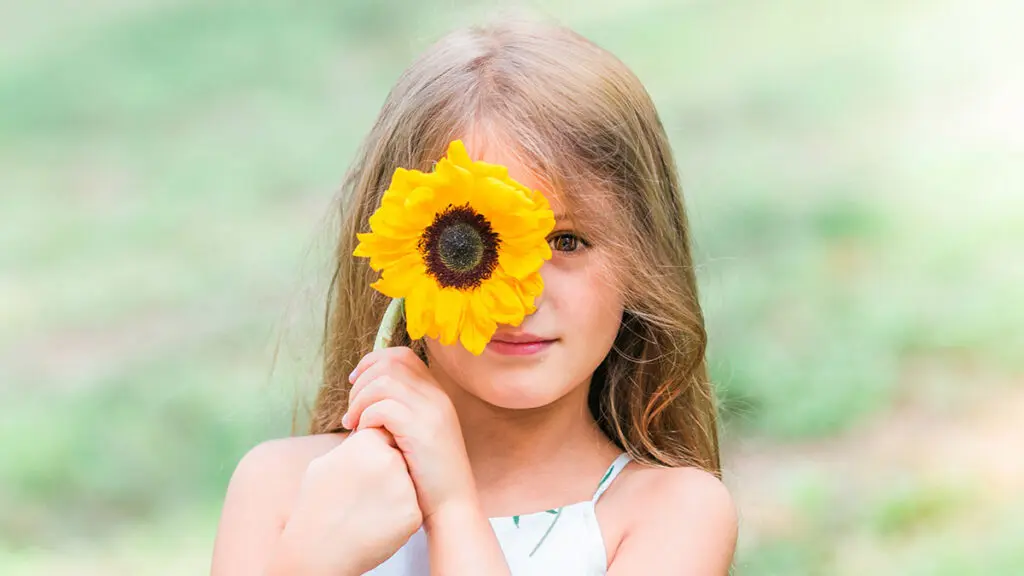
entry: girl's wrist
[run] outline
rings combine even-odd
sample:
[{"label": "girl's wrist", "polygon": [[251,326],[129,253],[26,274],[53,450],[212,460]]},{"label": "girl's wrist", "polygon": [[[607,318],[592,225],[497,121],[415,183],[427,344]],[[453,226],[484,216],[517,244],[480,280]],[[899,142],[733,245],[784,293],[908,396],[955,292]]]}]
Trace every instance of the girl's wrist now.
[{"label": "girl's wrist", "polygon": [[315,570],[308,566],[303,565],[302,561],[303,557],[295,552],[283,535],[279,539],[272,552],[264,576],[284,576],[292,574],[315,574]]},{"label": "girl's wrist", "polygon": [[450,500],[437,508],[433,513],[424,518],[423,528],[425,532],[430,532],[446,526],[470,526],[484,517],[480,504],[474,496],[469,495],[465,497]]},{"label": "girl's wrist", "polygon": [[424,520],[424,529],[426,533],[431,566],[437,573],[456,575],[468,574],[509,575],[510,571],[500,544],[486,515],[475,496],[449,501]]},{"label": "girl's wrist", "polygon": [[264,576],[360,576],[364,572],[351,566],[335,567],[318,566],[310,561],[310,555],[302,552],[295,544],[293,540],[294,536],[290,534],[286,528],[282,533],[272,551]]},{"label": "girl's wrist", "polygon": [[453,466],[453,475],[449,485],[450,491],[443,500],[437,503],[433,510],[423,516],[423,529],[428,532],[439,526],[456,525],[460,524],[466,526],[473,525],[469,522],[483,517],[482,507],[477,496],[475,480],[466,456],[463,452],[460,459],[452,459],[460,462],[461,466]]}]

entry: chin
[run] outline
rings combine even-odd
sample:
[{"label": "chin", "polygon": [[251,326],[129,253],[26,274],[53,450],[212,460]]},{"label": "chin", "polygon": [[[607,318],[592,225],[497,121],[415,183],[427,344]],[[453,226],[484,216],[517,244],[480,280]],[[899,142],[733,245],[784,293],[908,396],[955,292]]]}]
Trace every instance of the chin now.
[{"label": "chin", "polygon": [[465,388],[467,392],[494,406],[511,410],[525,410],[539,408],[554,403],[572,390],[570,385],[545,379],[540,373],[506,373],[493,374],[491,378],[478,380],[479,386]]},{"label": "chin", "polygon": [[457,386],[486,403],[496,407],[512,410],[526,410],[538,408],[554,403],[574,390],[578,383],[572,378],[566,378],[568,372],[573,372],[565,361],[566,351],[559,341],[549,348],[535,353],[519,354],[503,350],[486,349],[480,356],[475,356],[459,346],[442,346],[432,341],[427,347],[432,361],[440,365]]},{"label": "chin", "polygon": [[557,401],[573,389],[572,383],[561,379],[553,379],[552,375],[565,373],[551,366],[558,363],[549,358],[542,362],[510,362],[488,350],[478,358],[467,353],[439,358],[445,366],[445,370],[460,388],[490,405],[511,410],[524,410],[542,407]]}]

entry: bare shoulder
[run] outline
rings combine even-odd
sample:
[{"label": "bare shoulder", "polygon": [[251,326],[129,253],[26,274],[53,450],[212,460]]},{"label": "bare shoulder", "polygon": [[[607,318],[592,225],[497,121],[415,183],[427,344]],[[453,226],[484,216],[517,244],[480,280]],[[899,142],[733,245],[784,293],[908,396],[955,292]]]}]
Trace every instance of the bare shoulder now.
[{"label": "bare shoulder", "polygon": [[290,501],[297,490],[310,462],[341,444],[347,434],[319,434],[274,439],[262,442],[251,449],[242,457],[233,475],[229,485],[227,499],[237,495],[244,494],[246,500],[254,499],[275,504],[285,512],[290,508]]},{"label": "bare shoulder", "polygon": [[258,444],[247,452],[240,461],[238,469],[261,468],[268,466],[284,473],[294,467],[300,467],[303,471],[311,461],[338,446],[348,434],[344,433],[334,434],[332,433],[271,439]]},{"label": "bare shoulder", "polygon": [[738,535],[738,515],[732,496],[719,478],[709,472],[693,467],[662,468],[633,463],[622,474],[623,478],[618,493],[613,495],[621,528],[619,544],[612,558],[612,566],[617,566],[615,573],[630,573],[645,567],[646,558],[656,557],[664,568],[672,567],[675,573],[700,574],[726,574],[731,564]]},{"label": "bare shoulder", "polygon": [[655,506],[683,507],[691,514],[699,514],[703,520],[716,519],[726,522],[735,520],[736,512],[732,498],[724,483],[716,476],[704,470],[692,467],[659,468],[640,465],[634,473],[634,483],[638,485],[638,495],[641,499],[641,506]]},{"label": "bare shoulder", "polygon": [[213,555],[213,575],[259,573],[266,558],[252,550],[266,552],[279,536],[287,521],[293,503],[310,462],[341,444],[347,434],[322,434],[268,440],[253,447],[239,461],[229,483],[223,505]]}]

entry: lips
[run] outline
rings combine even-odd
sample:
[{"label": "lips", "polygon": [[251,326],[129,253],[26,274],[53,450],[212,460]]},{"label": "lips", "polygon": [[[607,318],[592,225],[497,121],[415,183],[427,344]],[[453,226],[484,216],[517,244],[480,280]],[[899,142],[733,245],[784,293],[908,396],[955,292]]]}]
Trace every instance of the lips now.
[{"label": "lips", "polygon": [[509,334],[497,334],[492,337],[492,341],[513,344],[522,344],[550,342],[556,339],[552,338],[548,338],[528,333],[511,333]]},{"label": "lips", "polygon": [[504,334],[493,337],[487,346],[488,349],[499,354],[513,356],[524,356],[538,353],[546,349],[558,340],[527,333],[518,333],[514,334]]}]

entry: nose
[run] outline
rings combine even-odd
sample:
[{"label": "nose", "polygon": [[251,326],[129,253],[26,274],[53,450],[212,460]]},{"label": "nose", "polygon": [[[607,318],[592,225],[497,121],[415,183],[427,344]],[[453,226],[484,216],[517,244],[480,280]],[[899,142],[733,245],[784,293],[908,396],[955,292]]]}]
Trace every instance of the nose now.
[{"label": "nose", "polygon": [[545,270],[549,264],[544,262],[540,270],[541,276],[544,281],[544,288],[539,295],[535,297],[534,302],[535,307],[539,310],[546,299],[546,295],[548,291],[549,284],[548,283],[548,275],[544,274]]},{"label": "nose", "polygon": [[536,314],[537,310],[539,310],[543,302],[544,296],[542,291],[541,295],[538,296],[534,298],[534,305],[536,309],[533,313],[529,314],[531,315]]}]

